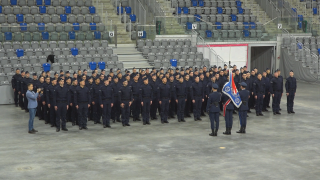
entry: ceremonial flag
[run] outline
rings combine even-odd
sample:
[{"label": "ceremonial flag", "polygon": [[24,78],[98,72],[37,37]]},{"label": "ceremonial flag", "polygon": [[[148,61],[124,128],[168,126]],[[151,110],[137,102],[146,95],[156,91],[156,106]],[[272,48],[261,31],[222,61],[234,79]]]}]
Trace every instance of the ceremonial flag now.
[{"label": "ceremonial flag", "polygon": [[239,108],[242,102],[237,89],[235,84],[234,79],[232,72],[232,69],[229,69],[229,82],[227,82],[224,86],[222,90],[222,92],[230,98],[224,105],[223,107],[224,111],[224,117],[225,115],[225,111],[228,104],[232,101],[234,105],[238,108]]}]

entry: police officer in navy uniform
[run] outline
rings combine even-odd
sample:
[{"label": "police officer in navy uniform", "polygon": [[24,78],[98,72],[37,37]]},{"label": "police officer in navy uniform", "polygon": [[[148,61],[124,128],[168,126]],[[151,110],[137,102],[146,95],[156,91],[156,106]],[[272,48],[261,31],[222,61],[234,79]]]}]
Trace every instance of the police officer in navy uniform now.
[{"label": "police officer in navy uniform", "polygon": [[247,84],[245,82],[241,82],[240,84],[240,88],[239,95],[242,102],[239,108],[239,114],[240,126],[241,126],[239,131],[236,132],[239,133],[245,133],[247,121],[247,112],[249,108],[248,105],[249,98],[250,96],[250,92],[247,90],[246,89]]},{"label": "police officer in navy uniform", "polygon": [[221,93],[217,91],[219,87],[218,85],[214,83],[212,86],[212,93],[209,94],[207,104],[206,111],[208,112],[210,120],[212,133],[208,135],[213,136],[217,136],[218,128],[219,130],[219,125],[220,103],[219,103],[221,100]]},{"label": "police officer in navy uniform", "polygon": [[256,112],[256,116],[263,116],[262,111],[263,104],[263,100],[265,96],[265,90],[266,86],[264,81],[262,80],[262,76],[259,72],[257,75],[257,79],[254,81],[253,86],[253,90],[256,104],[255,105]]},{"label": "police officer in navy uniform", "polygon": [[191,97],[193,104],[193,108],[194,120],[197,121],[197,120],[201,121],[202,119],[200,118],[201,112],[202,101],[203,103],[204,101],[204,92],[202,83],[199,82],[199,77],[195,77],[195,81],[192,85],[190,89],[191,93]]},{"label": "police officer in navy uniform", "polygon": [[174,116],[176,109],[175,111],[176,107],[175,94],[176,88],[175,90],[176,83],[174,79],[174,76],[173,75],[169,75],[169,80],[168,84],[170,85],[171,96],[170,99],[169,110],[169,114],[168,114],[170,118],[175,118]]},{"label": "police officer in navy uniform", "polygon": [[141,80],[143,80],[143,84],[140,87],[140,98],[142,109],[143,125],[147,125],[146,124],[150,125],[150,107],[152,104],[153,95],[153,91],[151,86],[148,82],[148,78],[146,76]]},{"label": "police officer in navy uniform", "polygon": [[94,124],[101,124],[100,119],[101,110],[100,105],[99,97],[101,85],[100,83],[100,79],[98,77],[95,81],[95,83],[90,87],[92,88],[87,87],[90,89],[91,94],[91,98],[92,102],[91,101],[92,107],[92,112]]},{"label": "police officer in navy uniform", "polygon": [[102,116],[103,124],[103,128],[107,128],[105,127],[111,128],[110,124],[111,114],[111,110],[114,105],[114,91],[112,87],[109,83],[110,83],[108,79],[104,80],[104,83],[99,90],[99,94],[98,99],[99,97],[99,103],[102,110]]},{"label": "police officer in navy uniform", "polygon": [[45,83],[43,85],[43,94],[42,98],[43,112],[43,118],[44,116],[45,124],[46,124],[50,123],[50,114],[49,116],[50,108],[48,107],[47,98],[47,92],[48,88],[50,85],[50,80],[51,78],[47,76],[45,78]]},{"label": "police officer in navy uniform", "polygon": [[150,108],[150,112],[151,120],[155,120],[157,119],[156,114],[159,102],[158,103],[157,88],[158,85],[157,78],[156,74],[152,74],[151,77],[151,79],[149,84],[151,85],[152,89],[153,96],[152,103]]},{"label": "police officer in navy uniform", "polygon": [[293,78],[294,72],[291,70],[289,74],[289,76],[286,80],[285,86],[286,90],[287,100],[287,111],[289,114],[294,113],[296,113],[293,111],[294,99],[297,87],[296,79],[294,76]]},{"label": "police officer in navy uniform", "polygon": [[226,131],[222,133],[226,135],[231,135],[231,131],[233,122],[233,115],[234,105],[232,101],[227,105],[226,104],[230,98],[227,95],[223,94],[222,97],[223,107],[225,110],[225,117],[226,127]]},{"label": "police officer in navy uniform", "polygon": [[[280,79],[282,86],[282,91],[281,96],[282,98],[283,92],[283,76],[281,76],[281,72],[280,69],[277,69],[278,74],[278,78]],[[280,97],[279,104],[279,110],[281,111],[282,110],[280,106],[281,100],[281,99]]]},{"label": "police officer in navy uniform", "polygon": [[51,127],[55,127],[56,126],[55,121],[56,123],[56,111],[55,113],[53,98],[55,93],[55,89],[57,86],[57,81],[58,80],[54,79],[51,81],[51,85],[48,86],[46,92],[46,100],[49,110],[50,117],[49,120],[50,118]]},{"label": "police officer in navy uniform", "polygon": [[[44,120],[44,114],[43,112],[44,106],[42,102],[44,98],[43,94],[44,92],[44,77],[40,76],[39,80],[34,81],[34,87],[40,88],[41,89],[41,93],[40,91],[39,96],[37,100],[38,104],[37,108],[37,112],[39,120]],[[35,93],[38,90],[34,88]]]},{"label": "police officer in navy uniform", "polygon": [[191,117],[190,112],[191,107],[192,103],[191,92],[192,80],[190,80],[190,78],[189,74],[187,74],[184,76],[185,80],[186,81],[184,81],[186,85],[187,93],[187,99],[185,107],[185,117]]},{"label": "police officer in navy uniform", "polygon": [[279,72],[275,71],[274,76],[271,80],[270,83],[270,92],[272,95],[273,100],[272,105],[273,113],[274,115],[278,114],[282,114],[278,111],[280,111],[280,100],[282,96],[283,91],[283,87],[282,80],[278,77],[278,73]]},{"label": "police officer in navy uniform", "polygon": [[161,112],[161,123],[170,123],[167,121],[168,117],[169,105],[170,101],[171,93],[170,85],[167,82],[167,78],[165,77],[162,78],[162,82],[158,87],[158,91],[157,93],[159,101]]},{"label": "police officer in navy uniform", "polygon": [[78,125],[78,114],[77,109],[75,105],[74,94],[76,91],[77,86],[78,88],[78,83],[77,78],[73,78],[72,81],[72,86],[70,88],[70,105],[69,103],[71,110],[71,116],[72,126]]},{"label": "police officer in navy uniform", "polygon": [[265,88],[265,96],[263,100],[263,105],[262,110],[263,112],[268,111],[267,108],[268,105],[270,100],[270,80],[267,76],[267,74],[265,70],[262,75],[263,76],[262,79],[265,83],[266,87]]},{"label": "police officer in navy uniform", "polygon": [[19,96],[18,92],[18,88],[19,78],[21,77],[20,70],[18,67],[16,70],[16,74],[12,76],[12,80],[11,81],[12,87],[14,91],[14,98],[15,106],[18,107],[18,96]]},{"label": "police officer in navy uniform", "polygon": [[90,91],[85,85],[85,81],[84,79],[80,82],[80,86],[77,87],[74,93],[74,97],[75,105],[77,109],[78,113],[79,129],[80,130],[84,129],[88,129],[87,126],[87,122],[88,108],[90,107],[91,97]]},{"label": "police officer in navy uniform", "polygon": [[130,107],[132,103],[133,98],[132,95],[132,90],[130,86],[128,86],[128,81],[125,80],[123,83],[123,86],[120,88],[118,97],[119,99],[121,109],[121,113],[122,125],[125,126],[130,126],[129,122],[130,114]]},{"label": "police officer in navy uniform", "polygon": [[61,120],[61,129],[64,131],[68,131],[68,129],[66,127],[66,116],[68,108],[69,108],[70,98],[69,88],[68,87],[64,85],[64,80],[61,78],[58,79],[59,84],[55,89],[53,99],[53,103],[50,105],[54,106],[56,113],[56,132],[59,132],[60,130],[60,118]]},{"label": "police officer in navy uniform", "polygon": [[179,79],[179,82],[176,83],[176,87],[175,98],[177,105],[177,110],[178,122],[185,122],[184,118],[184,114],[185,106],[187,99],[187,91],[186,84],[185,84],[183,76],[182,75]]},{"label": "police officer in navy uniform", "polygon": [[140,87],[141,83],[139,81],[139,74],[135,75],[137,76],[134,76],[133,80],[130,85],[131,85],[133,97],[132,107],[131,108],[133,117],[133,121],[140,121],[141,119],[139,118],[141,107],[141,103],[139,97]]},{"label": "police officer in navy uniform", "polygon": [[[113,84],[112,82],[111,86],[113,89],[113,94],[114,98],[113,105],[111,112],[111,118],[115,124],[115,121],[120,122],[120,113],[121,115],[120,102],[118,97],[119,95],[119,93],[118,93],[122,85],[124,77],[121,81],[120,83],[119,78],[119,76],[114,76],[113,80]],[[120,72],[119,74],[121,74]]]}]

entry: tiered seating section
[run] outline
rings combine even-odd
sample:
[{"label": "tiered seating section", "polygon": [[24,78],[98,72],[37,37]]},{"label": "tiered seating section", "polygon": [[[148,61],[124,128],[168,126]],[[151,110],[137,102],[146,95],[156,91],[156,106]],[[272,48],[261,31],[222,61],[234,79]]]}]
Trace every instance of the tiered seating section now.
[{"label": "tiered seating section", "polygon": [[[263,25],[257,21],[257,17],[251,14],[251,9],[242,7],[242,2],[234,0],[204,0],[172,0],[172,5],[177,8],[176,14],[180,16],[179,19],[179,23],[186,26],[187,31],[192,29],[192,24],[197,24],[197,30],[202,37],[212,39],[237,39],[242,38],[247,39],[258,40],[261,38],[264,31]],[[213,24],[209,24],[209,22]]]},{"label": "tiered seating section", "polygon": [[[55,55],[55,62],[51,66],[51,70],[58,73],[60,70],[72,72],[81,69],[89,69],[89,62],[105,62],[107,69],[116,68],[123,69],[123,63],[118,61],[118,56],[113,53],[113,49],[108,46],[108,41],[104,40],[101,41],[97,40],[93,41],[58,41],[60,42],[52,41],[45,41],[37,42],[39,41],[25,42],[5,42],[0,44],[0,77],[0,81],[10,80],[11,75],[12,75],[17,67],[25,71],[34,72],[40,74],[42,70],[42,64],[47,63],[47,56],[53,54]],[[16,51],[21,49],[24,49],[24,55],[20,57],[17,57]],[[72,56],[71,49],[76,47],[78,51],[78,55]]]},{"label": "tiered seating section", "polygon": [[177,65],[181,67],[186,67],[195,66],[199,67],[204,65],[209,66],[209,59],[203,59],[203,52],[197,52],[197,46],[191,46],[191,39],[168,39],[170,40],[164,39],[160,40],[156,39],[153,41],[149,39],[145,40],[139,39],[137,43],[138,50],[142,52],[145,57],[148,58],[149,63],[154,64],[155,68],[165,67],[170,67],[170,60],[173,59],[177,60]]},{"label": "tiered seating section", "polygon": [[1,26],[0,41],[30,41],[51,40],[56,41],[60,40],[64,41],[71,40],[86,40],[101,39],[108,40],[108,32],[106,32],[106,27],[101,22],[101,17],[96,12],[95,7],[92,6],[92,0],[68,0],[70,1],[58,0],[2,0],[0,10],[0,20]]}]

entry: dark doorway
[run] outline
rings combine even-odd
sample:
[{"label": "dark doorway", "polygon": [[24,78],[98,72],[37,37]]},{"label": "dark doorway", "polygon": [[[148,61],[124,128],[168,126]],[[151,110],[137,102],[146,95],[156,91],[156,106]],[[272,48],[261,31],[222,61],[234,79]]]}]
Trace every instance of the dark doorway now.
[{"label": "dark doorway", "polygon": [[262,46],[260,47],[251,47],[251,68],[252,70],[255,66],[257,68],[260,73],[261,73],[267,68],[272,68],[272,60],[274,55],[273,51],[274,47],[272,46]]}]

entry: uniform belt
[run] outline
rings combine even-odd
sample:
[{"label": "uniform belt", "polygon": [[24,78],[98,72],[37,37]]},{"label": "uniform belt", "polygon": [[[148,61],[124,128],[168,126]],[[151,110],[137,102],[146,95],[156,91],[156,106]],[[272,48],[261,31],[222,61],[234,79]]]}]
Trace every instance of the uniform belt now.
[{"label": "uniform belt", "polygon": [[57,103],[67,103],[67,101],[57,101]]},{"label": "uniform belt", "polygon": [[104,100],[111,100],[111,98],[103,98],[105,99],[101,99]]}]

